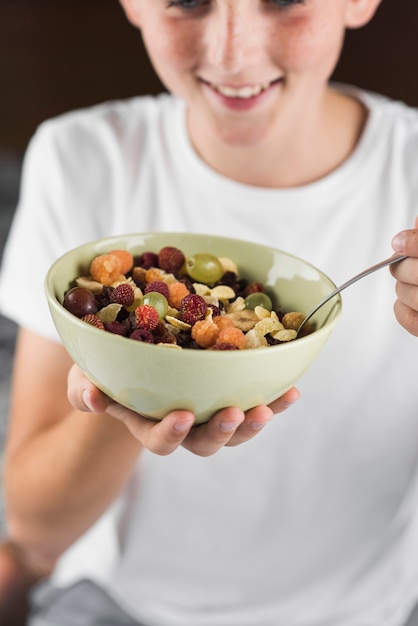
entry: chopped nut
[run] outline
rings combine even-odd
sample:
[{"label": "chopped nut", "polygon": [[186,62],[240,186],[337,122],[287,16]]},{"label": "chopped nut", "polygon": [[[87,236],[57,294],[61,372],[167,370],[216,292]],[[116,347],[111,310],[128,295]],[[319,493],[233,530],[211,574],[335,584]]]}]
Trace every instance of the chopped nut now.
[{"label": "chopped nut", "polygon": [[256,306],[254,309],[254,311],[259,319],[261,320],[263,319],[272,317],[271,314],[271,312],[261,306]]},{"label": "chopped nut", "polygon": [[225,257],[218,257],[219,260],[225,272],[229,271],[230,272],[234,272],[232,273],[238,274],[238,270],[237,266],[234,261],[229,258]]},{"label": "chopped nut", "polygon": [[103,284],[95,280],[91,277],[78,277],[76,281],[77,286],[88,289],[95,294],[103,292]]},{"label": "chopped nut", "polygon": [[244,297],[243,299],[240,295],[238,298],[229,305],[228,304],[227,311],[228,313],[232,313],[244,310],[246,307]]},{"label": "chopped nut", "polygon": [[229,318],[234,322],[234,326],[244,332],[246,332],[253,328],[259,320],[259,319],[254,311],[250,309],[245,309],[243,310],[225,314]]},{"label": "chopped nut", "polygon": [[144,284],[146,281],[145,277],[146,271],[144,268],[137,266],[133,268],[132,273],[132,277],[135,283],[137,283]]},{"label": "chopped nut", "polygon": [[287,342],[296,339],[297,335],[297,331],[293,329],[283,329],[272,335],[273,338],[279,341]]},{"label": "chopped nut", "polygon": [[264,335],[261,334],[254,328],[246,333],[245,338],[245,349],[252,349],[264,347],[268,346],[267,340],[265,339]]},{"label": "chopped nut", "polygon": [[259,333],[264,336],[284,329],[283,325],[277,320],[277,321],[269,317],[261,320],[257,322],[254,328]]},{"label": "chopped nut", "polygon": [[163,282],[167,284],[170,284],[178,281],[174,274],[170,273],[165,273],[167,274],[163,274],[162,279]]},{"label": "chopped nut", "polygon": [[230,287],[226,285],[218,285],[210,290],[210,295],[213,297],[217,298],[219,300],[230,300],[235,297],[235,293],[234,290]]},{"label": "chopped nut", "polygon": [[290,329],[297,330],[305,317],[304,313],[298,312],[290,312],[283,315],[282,322],[285,328]]},{"label": "chopped nut", "polygon": [[203,296],[204,299],[207,304],[212,304],[216,306],[219,306],[219,301],[217,298],[210,295],[206,296]]},{"label": "chopped nut", "polygon": [[193,286],[195,290],[196,294],[197,294],[203,297],[212,295],[211,294],[211,290],[209,286],[205,284],[201,283],[193,283]]},{"label": "chopped nut", "polygon": [[178,328],[182,330],[187,330],[191,328],[191,325],[177,318],[170,315],[167,315],[165,318],[168,323],[176,328]]}]

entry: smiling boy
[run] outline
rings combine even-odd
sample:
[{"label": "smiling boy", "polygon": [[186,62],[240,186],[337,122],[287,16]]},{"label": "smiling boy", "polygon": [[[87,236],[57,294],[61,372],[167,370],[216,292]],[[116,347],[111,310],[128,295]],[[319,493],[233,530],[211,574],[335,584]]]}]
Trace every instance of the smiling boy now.
[{"label": "smiling boy", "polygon": [[[328,83],[341,51],[346,29],[365,26],[379,6],[378,0],[120,0],[129,21],[140,30],[154,67],[171,94],[101,104],[41,124],[27,151],[19,207],[5,255],[0,284],[0,309],[19,323],[5,481],[10,535],[30,569],[35,565],[49,576],[34,592],[28,626],[74,626],[78,624],[132,626],[404,626],[418,598],[418,396],[416,374],[418,323],[418,222],[414,224],[418,191],[418,111],[356,88]],[[194,429],[191,412],[176,410],[156,424],[109,401],[71,362],[57,338],[43,295],[43,278],[50,264],[65,251],[89,240],[118,233],[155,230],[225,234],[264,243],[304,257],[330,275],[336,283],[387,256],[391,245],[411,258],[359,285],[345,299],[342,321],[317,363],[300,382],[300,393],[294,389],[268,407],[258,407],[244,414],[233,406],[215,415],[208,424]],[[31,307],[18,307],[20,284],[15,277],[27,274],[27,259],[36,259],[24,297]]]}]

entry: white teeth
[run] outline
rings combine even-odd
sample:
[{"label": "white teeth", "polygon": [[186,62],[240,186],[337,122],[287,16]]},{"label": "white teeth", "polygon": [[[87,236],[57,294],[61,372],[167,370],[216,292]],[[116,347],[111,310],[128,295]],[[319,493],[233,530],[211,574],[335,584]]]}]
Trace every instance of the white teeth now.
[{"label": "white teeth", "polygon": [[215,89],[225,97],[234,98],[248,99],[258,95],[269,86],[269,83],[259,84],[261,85],[251,86],[247,86],[240,88],[234,88],[227,86],[215,86]]}]

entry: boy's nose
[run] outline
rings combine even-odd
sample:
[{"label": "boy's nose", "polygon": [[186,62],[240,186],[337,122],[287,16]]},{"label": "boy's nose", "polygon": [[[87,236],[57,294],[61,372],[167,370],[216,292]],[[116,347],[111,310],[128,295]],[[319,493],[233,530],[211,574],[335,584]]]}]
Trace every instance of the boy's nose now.
[{"label": "boy's nose", "polygon": [[248,11],[236,4],[221,8],[212,16],[212,22],[207,34],[207,43],[208,61],[215,66],[229,74],[237,73],[254,61],[260,49],[261,41],[259,24],[252,19]]}]

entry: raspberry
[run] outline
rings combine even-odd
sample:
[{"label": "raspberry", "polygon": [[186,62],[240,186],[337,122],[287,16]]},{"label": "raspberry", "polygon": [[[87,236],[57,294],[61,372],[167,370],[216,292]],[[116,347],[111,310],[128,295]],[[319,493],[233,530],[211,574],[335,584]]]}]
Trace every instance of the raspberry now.
[{"label": "raspberry", "polygon": [[196,294],[190,294],[185,296],[181,302],[179,312],[180,310],[180,316],[182,321],[187,323],[192,326],[198,321],[204,319],[207,311],[207,304],[203,297]]},{"label": "raspberry", "polygon": [[169,291],[169,296],[168,301],[170,306],[176,309],[179,309],[183,298],[191,293],[185,284],[181,282],[173,282],[168,285]]},{"label": "raspberry", "polygon": [[257,293],[259,292],[263,293],[265,292],[265,288],[261,283],[257,282],[252,282],[247,285],[244,290],[244,296],[247,296],[253,293]]},{"label": "raspberry", "polygon": [[212,322],[208,320],[198,320],[193,326],[191,332],[192,337],[201,348],[208,348],[213,345],[214,345],[219,334],[219,330],[217,326]]},{"label": "raspberry", "polygon": [[153,281],[149,283],[148,283],[144,289],[144,293],[155,292],[157,292],[163,295],[167,300],[168,302],[169,296],[169,290],[168,286],[165,282],[161,281]]},{"label": "raspberry", "polygon": [[148,343],[154,343],[154,338],[152,334],[148,329],[144,328],[140,328],[135,330],[130,334],[129,338],[135,340]]},{"label": "raspberry", "polygon": [[113,321],[106,324],[105,325],[105,330],[114,334],[115,334],[123,336],[127,336],[127,331],[124,324],[121,322],[117,321]]},{"label": "raspberry", "polygon": [[119,258],[110,254],[104,254],[95,257],[92,262],[90,268],[90,273],[93,279],[105,285],[110,285],[120,277],[122,264]]},{"label": "raspberry", "polygon": [[132,269],[133,265],[133,256],[128,250],[117,249],[112,251],[108,253],[112,255],[119,259],[121,264],[121,274],[126,274]]},{"label": "raspberry", "polygon": [[135,311],[135,319],[136,323],[139,328],[144,328],[150,331],[152,331],[157,328],[160,319],[158,313],[155,308],[148,304],[144,304],[137,307]]},{"label": "raspberry", "polygon": [[214,304],[208,304],[208,309],[209,307],[212,311],[212,315],[213,317],[217,317],[221,315],[221,311],[220,307]]},{"label": "raspberry", "polygon": [[117,303],[123,306],[128,307],[132,305],[134,301],[134,292],[131,286],[126,283],[122,283],[114,288],[110,295],[110,303]]},{"label": "raspberry", "polygon": [[216,343],[219,344],[226,343],[234,345],[239,349],[243,349],[245,345],[245,336],[243,332],[239,329],[234,327],[227,327],[220,331]]},{"label": "raspberry", "polygon": [[135,264],[142,268],[147,269],[158,266],[158,255],[153,252],[145,252],[135,259]]},{"label": "raspberry", "polygon": [[182,251],[175,247],[166,246],[161,249],[158,255],[158,266],[166,272],[169,273],[175,273],[179,271],[183,265],[185,261],[185,257]]},{"label": "raspberry", "polygon": [[103,323],[96,314],[87,314],[81,318],[81,320],[99,329],[104,330],[105,327]]}]

